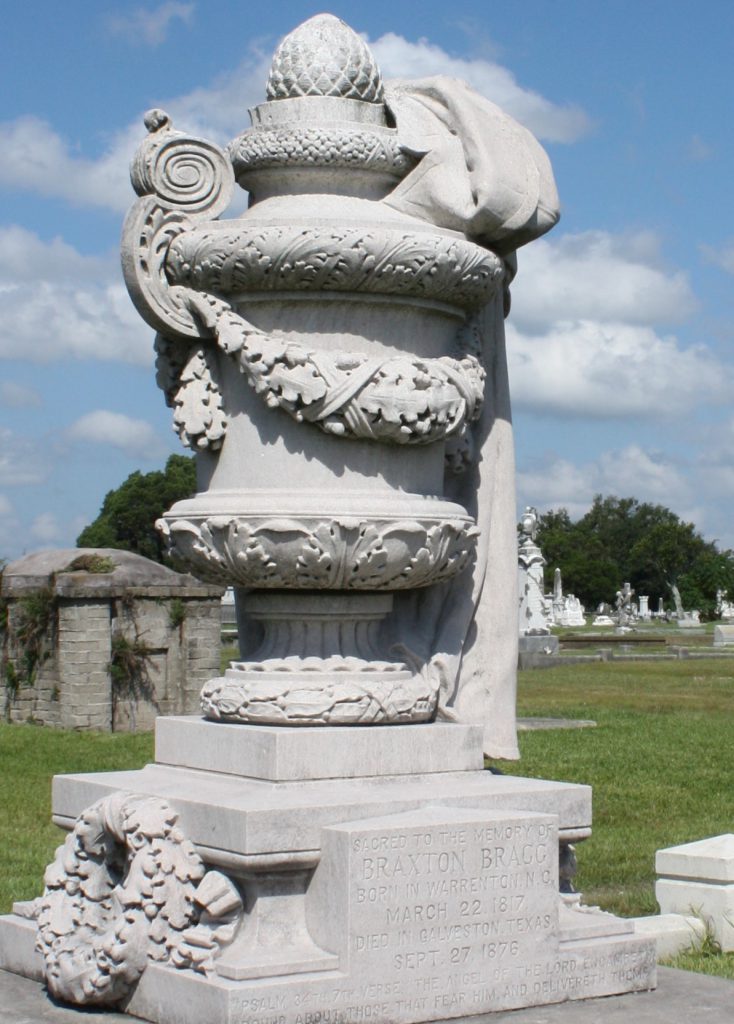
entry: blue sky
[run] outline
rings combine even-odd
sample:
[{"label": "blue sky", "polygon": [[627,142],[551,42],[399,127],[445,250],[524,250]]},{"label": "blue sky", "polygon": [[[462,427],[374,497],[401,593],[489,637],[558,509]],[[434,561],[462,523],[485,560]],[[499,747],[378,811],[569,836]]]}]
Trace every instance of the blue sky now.
[{"label": "blue sky", "polygon": [[[386,78],[445,73],[463,77],[536,133],[553,161],[563,209],[561,224],[546,238],[522,251],[508,332],[518,462],[518,503],[585,511],[597,491],[663,503],[724,546],[734,546],[734,359],[734,225],[732,221],[734,4],[727,0],[598,0],[404,2],[332,3],[329,9],[367,36]],[[280,37],[324,6],[302,2],[247,3],[242,0],[171,0],[149,3],[97,0],[31,0],[5,10],[0,48],[0,400],[0,556],[12,558],[40,547],[72,545],[80,529],[94,518],[106,493],[135,469],[157,469],[179,445],[153,376],[152,331],[136,316],[122,286],[117,251],[122,218],[133,197],[126,167],[143,134],[142,113],[155,105],[169,110],[177,126],[225,143],[248,125],[247,108],[263,100],[269,58]]]}]

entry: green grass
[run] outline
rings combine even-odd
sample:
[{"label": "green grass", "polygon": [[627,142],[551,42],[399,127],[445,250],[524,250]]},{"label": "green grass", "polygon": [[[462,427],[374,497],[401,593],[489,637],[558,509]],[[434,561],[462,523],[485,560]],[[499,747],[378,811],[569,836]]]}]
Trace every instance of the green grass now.
[{"label": "green grass", "polygon": [[56,848],[63,840],[65,833],[51,823],[51,778],[56,774],[96,770],[106,770],[141,767],[153,758],[153,734],[107,734],[92,732],[67,732],[28,725],[0,724],[0,833],[0,912],[7,913],[13,901],[33,898],[41,893],[43,873]]},{"label": "green grass", "polygon": [[702,952],[694,948],[693,950],[683,952],[665,961],[665,966],[734,980],[734,953],[714,953]]},{"label": "green grass", "polygon": [[593,787],[593,837],[579,845],[577,887],[584,893],[585,901],[624,915],[656,913],[654,858],[657,849],[731,831],[731,795],[734,790],[734,760],[730,755],[732,722],[734,718],[734,661],[705,660],[616,664],[604,663],[520,673],[518,708],[519,715],[594,719],[597,728],[520,733],[521,763],[503,768],[520,775],[586,783]]}]

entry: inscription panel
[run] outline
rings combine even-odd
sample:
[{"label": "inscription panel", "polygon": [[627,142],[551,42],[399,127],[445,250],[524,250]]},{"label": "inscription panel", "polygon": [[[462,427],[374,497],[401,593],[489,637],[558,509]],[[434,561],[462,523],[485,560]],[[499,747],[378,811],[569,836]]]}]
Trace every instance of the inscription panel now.
[{"label": "inscription panel", "polygon": [[[289,973],[285,956],[282,973],[235,983],[211,975],[206,981],[185,971],[189,999],[174,1024],[198,1024],[209,1019],[224,1024],[412,1024],[650,988],[655,980],[655,942],[619,932],[619,922],[611,917],[609,934],[600,934],[597,918],[593,938],[561,941],[558,924],[556,817],[549,815],[431,807],[406,813],[327,827],[323,830],[322,856],[306,895],[307,926],[316,944],[339,956],[339,969],[301,974]],[[149,1020],[160,996],[154,983],[150,1004],[144,999],[151,968],[143,975],[130,1010]],[[213,990],[223,1001],[213,1010]]]},{"label": "inscription panel", "polygon": [[557,925],[557,830],[553,816],[508,813],[500,816],[436,808],[383,821],[391,825],[350,832],[349,925],[347,938],[350,974],[395,978],[401,989],[391,992],[396,1019],[408,1019],[417,1012],[439,1017],[516,1005],[511,988],[521,1001],[519,967],[529,962],[538,963],[552,956]]}]

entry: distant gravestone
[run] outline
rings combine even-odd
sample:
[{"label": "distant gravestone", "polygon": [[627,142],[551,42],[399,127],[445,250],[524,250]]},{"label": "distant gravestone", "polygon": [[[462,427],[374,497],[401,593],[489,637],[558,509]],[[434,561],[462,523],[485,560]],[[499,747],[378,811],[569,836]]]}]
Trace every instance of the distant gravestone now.
[{"label": "distant gravestone", "polygon": [[544,594],[544,572],[545,560],[536,541],[538,516],[535,508],[527,506],[519,524],[518,565],[519,614],[519,629],[520,637],[528,637],[549,636],[551,620],[550,610]]},{"label": "distant gravestone", "polygon": [[734,646],[734,624],[723,624],[721,625],[716,625],[714,629],[714,635],[713,644],[715,647],[730,646]]}]

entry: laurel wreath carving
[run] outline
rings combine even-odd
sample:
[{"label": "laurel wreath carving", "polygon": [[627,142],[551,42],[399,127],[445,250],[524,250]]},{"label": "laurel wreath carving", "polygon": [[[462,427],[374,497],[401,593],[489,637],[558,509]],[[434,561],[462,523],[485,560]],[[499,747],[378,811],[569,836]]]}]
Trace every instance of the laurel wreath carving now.
[{"label": "laurel wreath carving", "polygon": [[178,827],[176,814],[162,799],[118,792],[99,801],[84,811],[45,874],[45,893],[37,902],[38,948],[44,957],[47,987],[55,997],[79,1004],[114,1005],[126,996],[151,961],[208,972],[221,945],[231,941],[242,911],[242,901],[234,885],[220,872],[206,872],[200,857]]},{"label": "laurel wreath carving", "polygon": [[[464,334],[467,349],[456,357],[425,359],[409,356],[369,357],[361,353],[312,350],[297,342],[259,330],[234,311],[228,303],[213,296],[189,292],[188,300],[190,307],[213,334],[220,348],[237,362],[249,383],[270,407],[284,409],[295,421],[312,423],[331,435],[402,444],[429,444],[460,432],[479,415],[486,373],[478,357],[467,348],[474,343],[471,331]],[[218,391],[204,353],[198,349],[187,361],[159,345],[159,357],[169,360],[163,384],[179,416],[181,439],[198,447],[223,437],[224,423]],[[192,416],[183,411],[195,385],[193,412],[203,418],[201,424],[191,424]],[[204,403],[205,412],[198,411],[197,403]],[[179,358],[179,371],[172,362]]]}]

